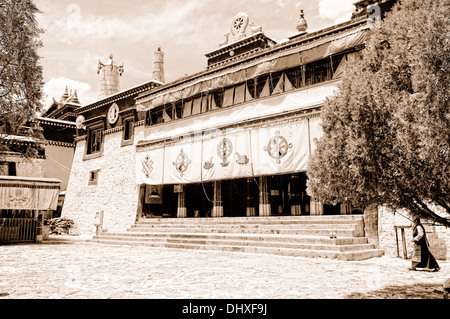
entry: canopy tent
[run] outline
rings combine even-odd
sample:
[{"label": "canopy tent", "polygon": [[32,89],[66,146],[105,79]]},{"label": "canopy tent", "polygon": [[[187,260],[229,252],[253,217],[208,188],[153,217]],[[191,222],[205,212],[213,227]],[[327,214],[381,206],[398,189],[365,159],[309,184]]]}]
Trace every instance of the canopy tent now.
[{"label": "canopy tent", "polygon": [[26,177],[4,176],[0,176],[0,209],[40,210],[57,210],[58,198],[60,189],[61,180],[50,178],[36,178]]}]

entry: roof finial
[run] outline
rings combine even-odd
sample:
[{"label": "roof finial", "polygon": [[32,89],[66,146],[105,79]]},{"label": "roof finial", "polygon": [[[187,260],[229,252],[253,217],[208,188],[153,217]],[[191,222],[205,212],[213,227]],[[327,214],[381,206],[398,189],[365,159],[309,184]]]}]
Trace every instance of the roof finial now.
[{"label": "roof finial", "polygon": [[300,11],[300,17],[299,19],[296,27],[299,32],[302,33],[306,33],[308,26],[307,22],[304,17],[304,12],[302,8]]}]

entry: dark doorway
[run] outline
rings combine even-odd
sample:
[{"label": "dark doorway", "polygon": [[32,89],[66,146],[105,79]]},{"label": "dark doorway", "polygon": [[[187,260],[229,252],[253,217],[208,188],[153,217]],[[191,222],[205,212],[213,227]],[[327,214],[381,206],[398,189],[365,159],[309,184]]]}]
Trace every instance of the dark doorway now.
[{"label": "dark doorway", "polygon": [[232,180],[226,180],[222,181],[222,196],[224,215],[226,217],[235,217],[246,216],[247,196],[247,179],[236,179]]},{"label": "dark doorway", "polygon": [[193,184],[185,185],[186,195],[186,199],[187,217],[207,217],[211,216],[211,214],[213,203],[213,187],[212,183],[200,183],[198,184]]},{"label": "dark doorway", "polygon": [[162,210],[163,214],[169,217],[173,218],[177,217],[178,195],[179,194],[174,192],[174,186],[172,185],[166,185],[164,186],[163,187],[163,191]]}]

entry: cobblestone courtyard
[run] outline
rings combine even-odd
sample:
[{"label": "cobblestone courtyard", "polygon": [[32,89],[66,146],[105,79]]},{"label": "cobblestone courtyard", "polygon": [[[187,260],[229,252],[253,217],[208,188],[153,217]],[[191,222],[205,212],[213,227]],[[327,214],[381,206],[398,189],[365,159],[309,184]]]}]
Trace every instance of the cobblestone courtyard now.
[{"label": "cobblestone courtyard", "polygon": [[396,298],[442,299],[442,283],[449,278],[450,261],[439,261],[442,270],[434,273],[409,271],[410,260],[388,256],[355,262],[348,262],[329,259],[289,257],[213,251],[178,250],[133,246],[105,245],[76,240],[66,244],[14,245],[0,246],[0,299],[76,299],[80,298],[97,299],[138,299],[142,298],[159,299],[304,299],[329,299]]}]

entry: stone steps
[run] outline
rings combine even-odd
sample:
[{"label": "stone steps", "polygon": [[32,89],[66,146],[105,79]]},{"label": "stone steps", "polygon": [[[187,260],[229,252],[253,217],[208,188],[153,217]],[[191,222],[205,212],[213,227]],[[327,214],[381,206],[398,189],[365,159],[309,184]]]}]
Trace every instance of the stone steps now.
[{"label": "stone steps", "polygon": [[[385,253],[368,242],[363,233],[363,216],[305,216],[263,217],[211,218],[192,218],[178,219],[156,218],[142,219],[125,232],[119,233],[102,232],[99,236],[95,236],[92,240],[99,243],[137,245],[178,249],[214,250],[231,251],[250,253],[263,253],[290,256],[332,258],[346,260],[362,260],[375,257],[380,257]],[[335,234],[337,238],[330,238],[331,233]]]},{"label": "stone steps", "polygon": [[337,229],[333,228],[315,229],[310,229],[306,228],[302,229],[296,228],[268,228],[256,227],[252,228],[240,227],[211,227],[207,229],[200,227],[191,227],[193,228],[180,227],[164,228],[166,229],[156,228],[137,227],[129,229],[130,232],[170,232],[179,233],[188,231],[190,233],[203,233],[207,232],[216,233],[246,233],[269,234],[281,234],[304,235],[328,236],[333,232],[339,237],[356,237],[360,235],[360,231],[353,229]]},{"label": "stone steps", "polygon": [[199,245],[218,245],[241,246],[253,246],[276,247],[303,249],[336,250],[341,251],[362,250],[375,248],[372,245],[367,243],[367,239],[364,237],[361,243],[354,242],[350,244],[336,244],[336,239],[331,239],[321,238],[322,242],[315,240],[310,240],[306,237],[287,237],[282,241],[275,238],[267,238],[263,236],[246,237],[240,236],[215,236],[210,236],[210,234],[202,234],[198,236],[189,236],[192,234],[184,234],[175,237],[170,234],[164,234],[168,236],[155,237],[148,233],[143,233],[136,236],[124,236],[119,233],[103,234],[102,239],[109,240],[114,240],[145,241],[152,242],[156,244],[186,244],[184,243]]}]

